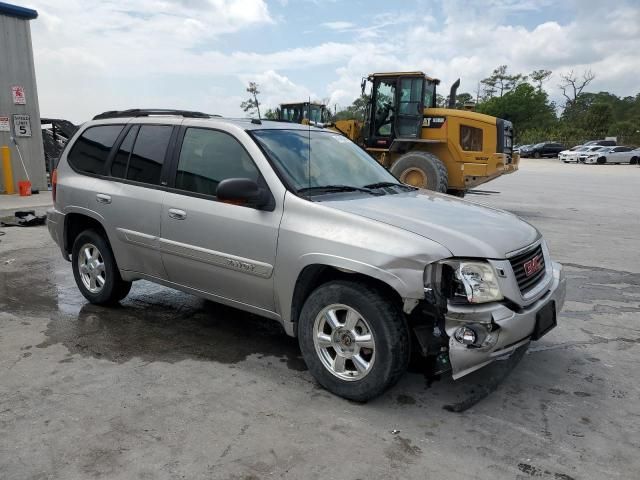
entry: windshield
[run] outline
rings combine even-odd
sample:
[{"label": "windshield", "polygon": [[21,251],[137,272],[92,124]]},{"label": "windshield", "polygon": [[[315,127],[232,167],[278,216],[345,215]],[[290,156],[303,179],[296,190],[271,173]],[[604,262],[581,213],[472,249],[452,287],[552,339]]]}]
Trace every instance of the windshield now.
[{"label": "windshield", "polygon": [[313,130],[254,130],[253,136],[266,152],[279,172],[296,191],[308,188],[340,185],[360,188],[381,183],[400,184],[391,174],[366,152],[342,135],[329,132],[320,132]]}]

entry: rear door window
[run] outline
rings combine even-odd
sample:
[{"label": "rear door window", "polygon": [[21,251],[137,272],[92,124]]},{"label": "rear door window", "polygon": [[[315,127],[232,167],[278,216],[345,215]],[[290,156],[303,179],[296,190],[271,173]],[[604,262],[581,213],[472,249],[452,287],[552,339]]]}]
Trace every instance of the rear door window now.
[{"label": "rear door window", "polygon": [[[155,185],[159,185],[163,166],[173,127],[168,125],[140,125],[133,149],[129,157],[125,178],[133,181]],[[126,151],[123,151],[123,155],[126,155]]]},{"label": "rear door window", "polygon": [[125,125],[101,125],[87,128],[76,141],[69,153],[67,158],[70,165],[75,169],[83,173],[87,173],[101,175],[105,173],[105,165],[110,152],[116,140],[123,129]]},{"label": "rear door window", "polygon": [[127,170],[134,143],[139,127],[134,125],[129,131],[120,146],[111,166],[111,174],[113,177],[126,178]]}]

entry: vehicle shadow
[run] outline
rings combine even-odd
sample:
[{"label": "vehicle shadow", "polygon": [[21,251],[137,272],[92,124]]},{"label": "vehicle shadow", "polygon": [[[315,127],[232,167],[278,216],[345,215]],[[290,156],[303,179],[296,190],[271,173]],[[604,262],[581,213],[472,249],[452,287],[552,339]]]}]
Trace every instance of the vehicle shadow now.
[{"label": "vehicle shadow", "polygon": [[230,364],[237,363],[252,355],[279,357],[291,370],[306,370],[296,340],[287,336],[277,322],[176,291],[156,286],[147,282],[137,282],[129,297],[118,306],[104,307],[87,304],[82,305],[76,316],[60,312],[52,317],[45,332],[47,338],[39,347],[62,344],[73,354],[105,359],[118,363],[126,362],[134,358],[139,358],[146,362],[164,362],[173,363],[188,359],[192,359]]},{"label": "vehicle shadow", "polygon": [[[138,358],[145,362],[162,362],[173,363],[189,359],[235,365],[253,355],[265,361],[277,359],[288,369],[299,372],[307,370],[296,339],[287,336],[279,323],[259,316],[146,282],[136,282],[129,297],[119,305],[109,307],[81,304],[74,315],[67,307],[54,311],[44,333],[47,339],[37,346],[43,348],[58,344],[64,345],[69,352],[68,361],[74,354],[122,363]],[[498,361],[455,382],[446,373],[442,379],[428,375],[427,365],[419,362],[412,363],[408,377],[415,384],[410,387],[411,395],[406,395],[408,404],[412,403],[411,397],[422,395],[425,390],[438,390],[443,408],[452,412],[461,412],[473,406],[496,390],[523,356],[526,348],[522,348],[508,359]],[[63,294],[65,302],[76,301],[78,294],[68,291]]]}]

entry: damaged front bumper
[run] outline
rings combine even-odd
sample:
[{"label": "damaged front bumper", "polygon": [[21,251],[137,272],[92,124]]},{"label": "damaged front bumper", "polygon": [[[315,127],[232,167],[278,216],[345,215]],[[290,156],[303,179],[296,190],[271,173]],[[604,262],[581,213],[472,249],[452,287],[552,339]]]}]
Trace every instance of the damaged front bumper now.
[{"label": "damaged front bumper", "polygon": [[[561,265],[553,261],[551,271],[552,279],[545,294],[529,305],[519,308],[512,306],[505,302],[475,305],[448,306],[448,310],[445,316],[445,329],[449,339],[449,360],[451,365],[453,378],[457,379],[487,365],[498,358],[511,355],[516,349],[541,336],[555,326],[555,321],[565,301],[566,289],[566,279]],[[456,332],[462,327],[467,327],[475,330],[478,335],[477,345],[465,345],[456,339]]]}]

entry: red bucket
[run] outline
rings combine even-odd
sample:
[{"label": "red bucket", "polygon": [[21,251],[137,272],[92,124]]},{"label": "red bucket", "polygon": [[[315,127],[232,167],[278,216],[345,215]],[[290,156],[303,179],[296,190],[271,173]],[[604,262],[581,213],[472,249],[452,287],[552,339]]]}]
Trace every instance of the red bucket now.
[{"label": "red bucket", "polygon": [[29,196],[32,194],[31,189],[32,185],[30,181],[20,181],[18,182],[19,194],[21,196]]}]

